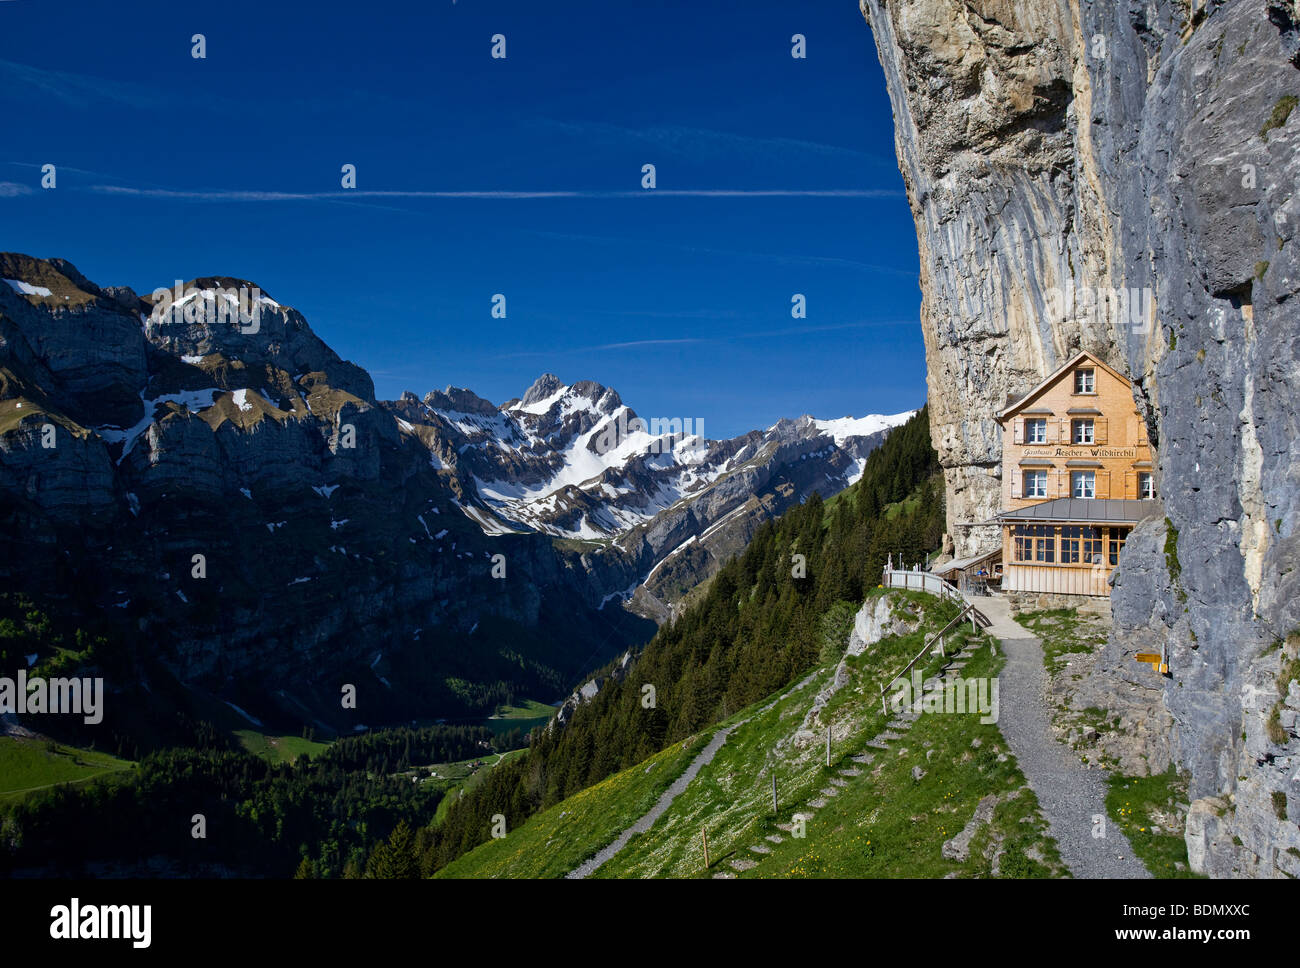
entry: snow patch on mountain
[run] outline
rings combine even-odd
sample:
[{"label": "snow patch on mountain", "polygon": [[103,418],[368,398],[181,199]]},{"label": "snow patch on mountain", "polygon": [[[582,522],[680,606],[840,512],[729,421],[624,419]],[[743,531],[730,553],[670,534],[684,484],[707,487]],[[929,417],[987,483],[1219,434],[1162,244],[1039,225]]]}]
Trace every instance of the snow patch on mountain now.
[{"label": "snow patch on mountain", "polygon": [[561,400],[569,388],[563,386],[548,397],[536,402],[528,404],[521,404],[513,408],[513,411],[536,415],[541,415],[547,413],[555,403]]},{"label": "snow patch on mountain", "polygon": [[48,297],[52,295],[51,290],[45,287],[31,285],[20,280],[4,279],[3,281],[9,285],[15,292],[25,295],[33,295],[43,297]]},{"label": "snow patch on mountain", "polygon": [[213,395],[224,392],[219,388],[212,387],[203,389],[162,395],[146,399],[142,392],[141,399],[144,405],[144,416],[131,428],[122,428],[107,426],[95,428],[97,434],[108,443],[124,442],[123,450],[117,461],[119,464],[131,451],[138,437],[153,424],[155,410],[160,404],[175,403],[183,406],[196,413],[206,409],[213,404]]},{"label": "snow patch on mountain", "polygon": [[824,420],[814,419],[813,424],[820,430],[832,437],[838,445],[852,437],[864,437],[900,426],[912,418],[918,412],[913,410],[893,415],[870,415],[860,418],[846,417]]}]

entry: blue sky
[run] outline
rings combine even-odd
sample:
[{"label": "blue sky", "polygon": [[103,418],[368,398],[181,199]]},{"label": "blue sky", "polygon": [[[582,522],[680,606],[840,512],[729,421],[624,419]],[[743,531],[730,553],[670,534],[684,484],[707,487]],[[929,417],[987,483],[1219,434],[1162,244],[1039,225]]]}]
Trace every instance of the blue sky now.
[{"label": "blue sky", "polygon": [[[915,233],[895,160],[890,109],[869,31],[852,0],[735,4],[712,0],[635,5],[565,0],[550,4],[481,0],[356,4],[184,3],[58,3],[4,0],[0,4],[0,107],[6,119],[6,146],[0,154],[0,249],[67,258],[100,285],[126,284],[142,292],[201,275],[242,276],[298,310],[338,353],[371,371],[380,397],[463,385],[498,403],[520,394],[542,371],[611,385],[642,415],[702,418],[708,437],[728,436],[806,412],[825,417],[905,410],[925,400]],[[58,165],[58,188],[39,189],[41,164]],[[342,190],[340,168],[357,165],[357,192]],[[641,190],[641,165],[656,165],[658,189]],[[808,318],[791,318],[792,294],[807,296]],[[507,319],[489,316],[494,293],[507,296]],[[807,37],[807,59],[789,56],[794,33]],[[206,36],[207,59],[190,57],[194,33]],[[506,59],[490,58],[491,37],[506,36]]]}]

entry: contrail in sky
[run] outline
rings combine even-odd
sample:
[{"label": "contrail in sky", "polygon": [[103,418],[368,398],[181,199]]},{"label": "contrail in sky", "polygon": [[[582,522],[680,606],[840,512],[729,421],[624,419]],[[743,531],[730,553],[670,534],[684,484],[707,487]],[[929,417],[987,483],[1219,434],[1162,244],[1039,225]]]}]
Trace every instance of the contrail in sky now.
[{"label": "contrail in sky", "polygon": [[626,198],[656,196],[681,197],[794,197],[873,198],[902,197],[902,191],[881,189],[837,189],[815,190],[787,189],[656,189],[634,190],[481,191],[361,190],[356,189],[309,193],[251,190],[176,190],[104,185],[91,185],[90,190],[101,194],[202,201],[300,201],[363,198],[495,199],[500,200],[573,198],[579,199]]}]

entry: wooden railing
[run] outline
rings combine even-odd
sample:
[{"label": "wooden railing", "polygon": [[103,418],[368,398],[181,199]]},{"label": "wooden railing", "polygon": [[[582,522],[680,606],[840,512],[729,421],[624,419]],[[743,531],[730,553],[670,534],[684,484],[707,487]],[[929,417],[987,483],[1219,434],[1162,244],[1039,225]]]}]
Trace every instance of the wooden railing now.
[{"label": "wooden railing", "polygon": [[933,652],[934,646],[937,640],[940,653],[947,656],[943,646],[943,638],[958,625],[965,621],[968,615],[972,625],[972,631],[982,628],[988,628],[992,621],[975,607],[974,603],[967,603],[956,616],[941,629],[925,641],[924,646],[908,664],[879,688],[883,712],[888,716],[888,709],[885,694],[893,684],[910,673],[918,661],[929,652]]}]

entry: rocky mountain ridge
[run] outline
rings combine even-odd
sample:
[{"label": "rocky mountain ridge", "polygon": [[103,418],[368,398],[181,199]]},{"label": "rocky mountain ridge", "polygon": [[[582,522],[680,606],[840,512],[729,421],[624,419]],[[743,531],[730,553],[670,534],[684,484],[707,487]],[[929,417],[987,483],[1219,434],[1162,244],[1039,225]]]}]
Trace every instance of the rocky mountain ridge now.
[{"label": "rocky mountain ridge", "polygon": [[717,441],[703,435],[703,420],[687,417],[643,419],[623,403],[618,393],[590,380],[569,385],[546,373],[521,397],[496,407],[463,388],[430,393],[421,401],[408,393],[392,407],[404,429],[430,441],[431,459],[451,474],[464,501],[463,510],[489,534],[537,532],[575,541],[605,562],[618,581],[603,588],[602,601],[636,596],[637,606],[652,618],[666,618],[674,599],[697,584],[746,543],[758,524],[815,492],[834,494],[858,479],[867,454],[912,413],[833,420],[783,419],[766,430]]},{"label": "rocky mountain ridge", "polygon": [[[100,288],[67,262],[0,253],[0,572],[8,586],[55,612],[109,628],[130,650],[140,688],[150,691],[169,678],[232,703],[253,718],[339,730],[430,715],[463,715],[501,700],[502,690],[558,698],[589,672],[648,637],[654,626],[614,605],[636,594],[648,616],[666,617],[669,596],[694,586],[744,543],[760,521],[819,490],[826,496],[843,488],[894,422],[792,421],[730,441],[710,441],[671,426],[651,435],[612,389],[543,376],[522,398],[497,407],[461,388],[379,401],[368,373],[332,352],[299,314],[246,280],[208,276],[144,298],[125,288]],[[364,699],[354,714],[339,711],[339,683],[356,683]]]}]

